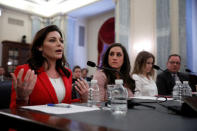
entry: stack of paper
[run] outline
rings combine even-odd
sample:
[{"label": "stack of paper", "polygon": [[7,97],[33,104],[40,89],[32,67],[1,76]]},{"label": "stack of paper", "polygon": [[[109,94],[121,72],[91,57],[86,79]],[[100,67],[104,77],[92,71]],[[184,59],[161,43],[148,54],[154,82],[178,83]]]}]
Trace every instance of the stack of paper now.
[{"label": "stack of paper", "polygon": [[53,114],[67,114],[71,113],[84,112],[97,110],[101,110],[97,107],[88,107],[84,106],[72,105],[72,104],[68,106],[68,104],[60,103],[62,104],[55,104],[54,106],[44,105],[27,106],[23,106],[20,108],[34,110],[43,112]]}]

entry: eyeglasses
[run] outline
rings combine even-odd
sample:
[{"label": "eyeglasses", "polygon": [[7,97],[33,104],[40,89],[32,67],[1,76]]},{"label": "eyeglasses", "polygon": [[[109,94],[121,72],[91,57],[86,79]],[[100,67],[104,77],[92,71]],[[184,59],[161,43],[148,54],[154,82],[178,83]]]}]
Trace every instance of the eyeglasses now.
[{"label": "eyeglasses", "polygon": [[170,61],[168,62],[171,64],[181,65],[180,64],[180,62]]}]

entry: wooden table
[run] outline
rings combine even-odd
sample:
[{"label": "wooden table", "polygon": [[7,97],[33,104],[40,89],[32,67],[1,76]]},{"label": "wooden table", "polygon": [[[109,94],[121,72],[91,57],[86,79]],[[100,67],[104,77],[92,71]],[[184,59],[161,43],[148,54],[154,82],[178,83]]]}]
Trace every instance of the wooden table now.
[{"label": "wooden table", "polygon": [[174,113],[155,103],[149,105],[156,106],[156,109],[149,108],[141,106],[137,106],[133,109],[129,109],[125,116],[118,116],[114,115],[108,110],[101,110],[86,112],[59,115],[49,114],[44,113],[36,111],[21,109],[20,108],[16,109],[4,109],[0,110],[0,117],[1,129],[13,128],[21,130],[32,130],[36,131],[37,129],[45,131],[52,130],[57,130],[80,131],[109,131],[122,130],[145,131],[171,131],[169,130],[178,131],[197,131],[197,117],[189,117],[178,115]]}]

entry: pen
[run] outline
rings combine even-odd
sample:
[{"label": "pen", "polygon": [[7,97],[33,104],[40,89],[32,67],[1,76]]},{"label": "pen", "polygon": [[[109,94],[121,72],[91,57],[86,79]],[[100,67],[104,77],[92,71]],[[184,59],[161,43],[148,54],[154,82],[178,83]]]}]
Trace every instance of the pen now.
[{"label": "pen", "polygon": [[47,104],[47,106],[54,107],[69,108],[71,108],[71,105],[67,104]]}]

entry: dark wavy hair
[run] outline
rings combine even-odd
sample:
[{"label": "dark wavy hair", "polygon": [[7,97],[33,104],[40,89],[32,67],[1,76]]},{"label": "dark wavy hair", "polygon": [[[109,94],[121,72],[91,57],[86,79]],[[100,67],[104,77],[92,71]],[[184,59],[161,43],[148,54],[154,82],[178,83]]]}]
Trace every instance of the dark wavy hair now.
[{"label": "dark wavy hair", "polygon": [[[149,52],[145,51],[141,51],[137,56],[134,63],[134,68],[132,74],[143,74],[143,70],[146,66],[146,63],[149,58],[153,58],[153,66],[155,62],[155,58],[153,54]],[[153,67],[150,72],[149,71],[148,76],[154,77],[154,73],[155,74]]]},{"label": "dark wavy hair", "polygon": [[[51,32],[56,31],[60,34],[61,38],[63,37],[61,32],[59,28],[55,25],[50,25],[46,27],[37,32],[32,43],[31,52],[30,58],[29,58],[27,62],[32,70],[35,70],[36,74],[38,74],[38,69],[43,66],[44,62],[47,62],[48,64],[48,69],[50,65],[46,58],[42,56],[42,51],[39,51],[39,47],[43,46],[43,43],[47,35]],[[67,76],[68,78],[71,75],[69,71],[65,68],[65,66],[69,67],[69,65],[64,56],[64,53],[62,57],[62,58],[57,60],[56,63],[56,69],[59,74],[63,75]],[[60,70],[64,71],[63,72],[63,74],[62,73]]]},{"label": "dark wavy hair", "polygon": [[[131,67],[128,54],[124,46],[119,43],[115,43],[108,47],[108,48],[103,56],[102,61],[102,67],[113,68],[109,66],[108,58],[110,51],[113,47],[120,47],[122,50],[124,55],[124,59],[123,64],[121,67],[120,72],[120,79],[123,79],[124,85],[130,89],[131,89],[132,92],[134,92],[135,86],[135,81],[131,78],[130,73]],[[115,83],[115,79],[117,79],[116,74],[117,73],[112,71],[106,70],[104,68],[103,72],[104,72],[106,76],[108,81],[107,83],[109,84],[113,84]]]}]

